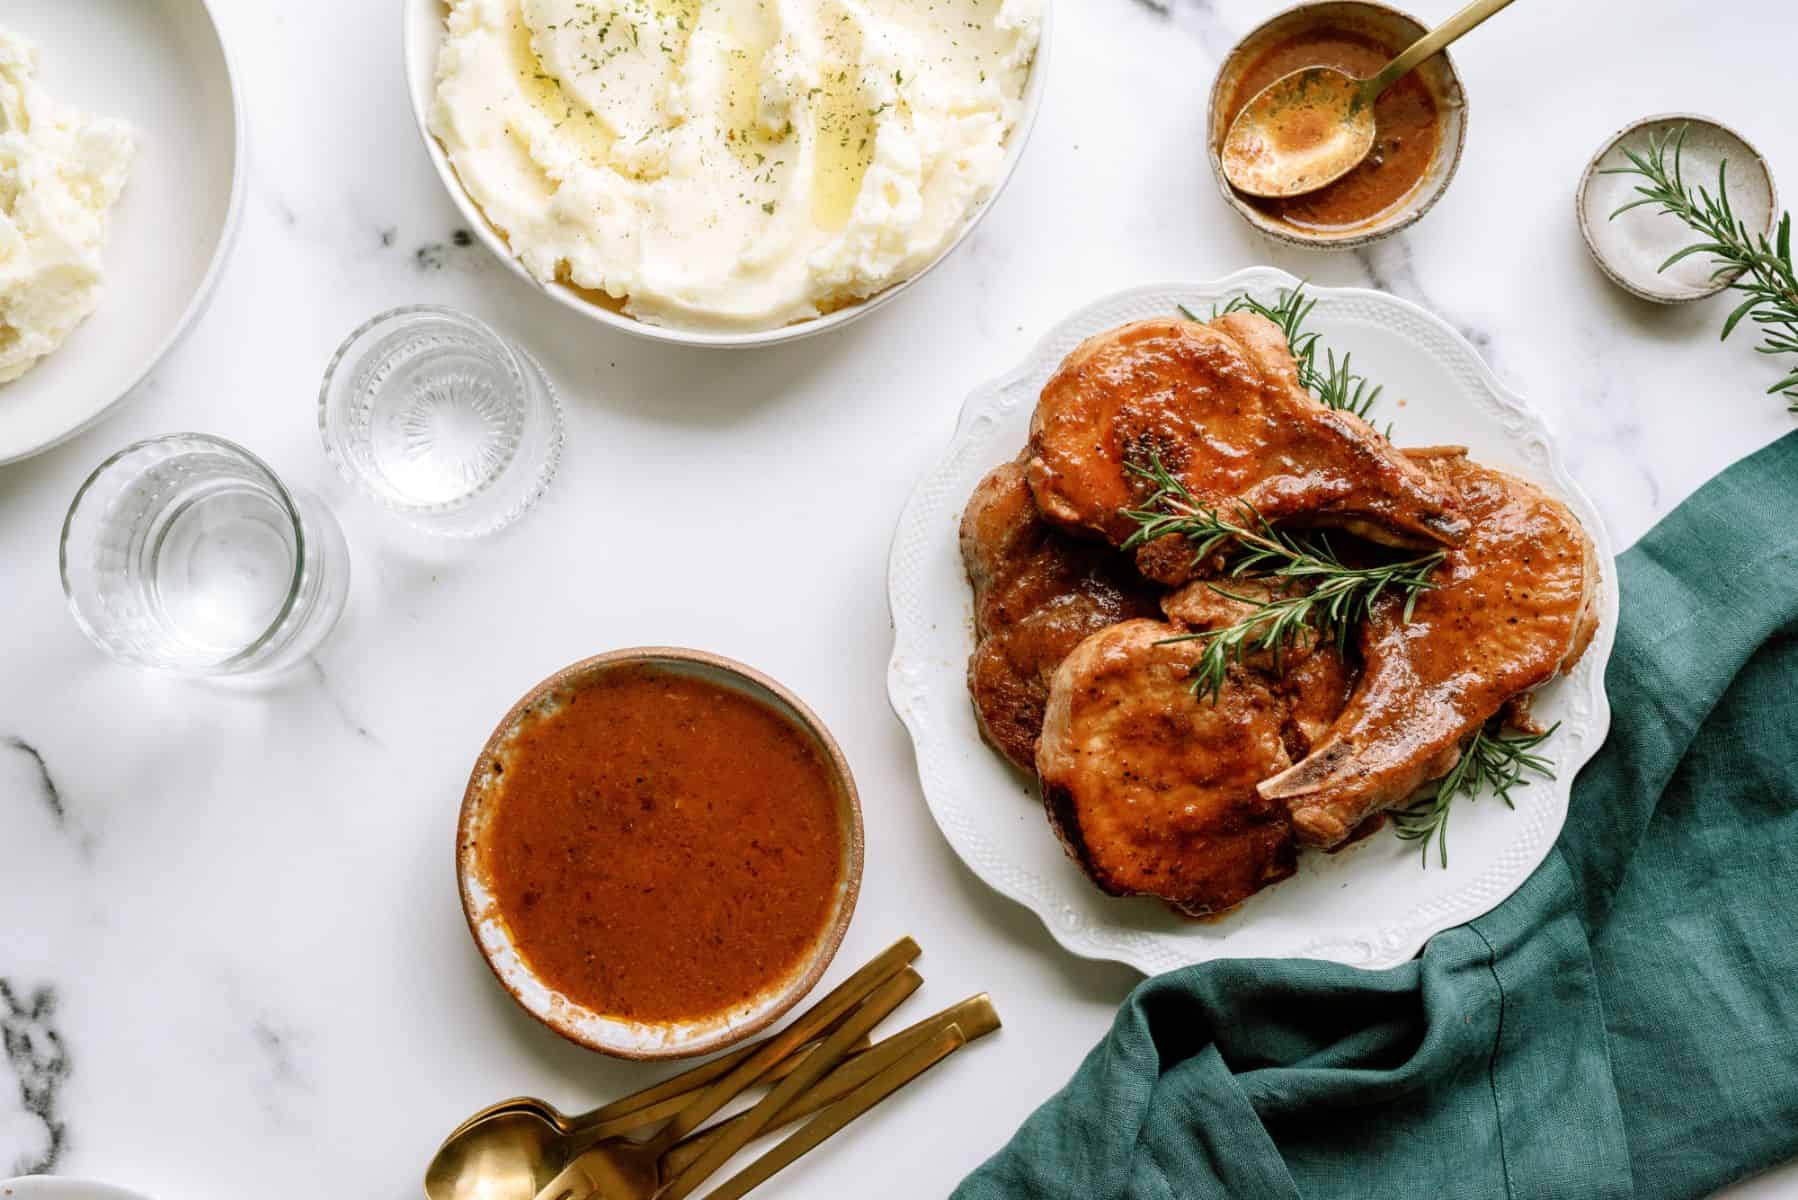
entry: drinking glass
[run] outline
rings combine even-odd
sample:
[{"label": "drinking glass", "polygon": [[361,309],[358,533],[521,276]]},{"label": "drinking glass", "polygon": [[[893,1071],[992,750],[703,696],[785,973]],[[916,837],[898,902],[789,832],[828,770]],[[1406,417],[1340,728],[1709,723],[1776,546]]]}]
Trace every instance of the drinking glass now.
[{"label": "drinking glass", "polygon": [[224,439],[198,434],[176,434],[135,443],[107,459],[81,485],[64,520],[59,551],[62,585],[75,621],[95,644],[119,661],[190,676],[265,676],[292,666],[316,648],[341,616],[349,583],[349,557],[340,528],[328,510],[310,494],[286,487],[257,456]]},{"label": "drinking glass", "polygon": [[517,519],[541,497],[556,471],[564,438],[561,410],[554,388],[535,359],[471,316],[440,306],[411,306],[380,314],[349,335],[329,365],[320,391],[319,424],[325,450],[347,480],[415,526],[438,535],[467,538],[492,533]]}]

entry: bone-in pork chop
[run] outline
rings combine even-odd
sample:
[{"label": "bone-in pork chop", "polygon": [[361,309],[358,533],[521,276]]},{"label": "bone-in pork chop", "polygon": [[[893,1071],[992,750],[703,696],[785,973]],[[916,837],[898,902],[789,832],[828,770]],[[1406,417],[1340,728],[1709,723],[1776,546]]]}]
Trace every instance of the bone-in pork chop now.
[{"label": "bone-in pork chop", "polygon": [[1290,805],[1298,838],[1307,845],[1334,846],[1367,816],[1406,799],[1424,782],[1451,769],[1465,740],[1510,702],[1543,684],[1578,661],[1595,628],[1599,569],[1592,541],[1567,507],[1520,479],[1473,462],[1459,452],[1427,456],[1418,456],[1437,479],[1455,490],[1474,528],[1462,545],[1450,551],[1433,577],[1441,586],[1418,596],[1408,622],[1396,595],[1379,600],[1360,635],[1364,671],[1344,711],[1311,755],[1260,785],[1261,795]]},{"label": "bone-in pork chop", "polygon": [[1076,541],[1042,521],[1024,479],[1022,459],[996,468],[976,488],[965,511],[961,528],[962,554],[974,590],[977,645],[969,664],[969,686],[981,730],[988,741],[1020,769],[1034,773],[1036,741],[1042,724],[1051,675],[1067,654],[1089,634],[1128,618],[1151,615],[1156,611],[1153,596],[1125,559],[1101,544]]},{"label": "bone-in pork chop", "polygon": [[[1345,527],[1373,540],[1400,545],[1458,545],[1469,528],[1451,493],[1352,414],[1325,407],[1300,385],[1296,366],[1278,325],[1254,313],[1237,312],[1205,324],[1176,318],[1139,321],[1090,338],[1069,354],[1041,394],[1033,419],[1028,480],[1042,514],[1051,521],[1121,545],[1137,528],[1122,510],[1141,505],[1153,487],[1126,469],[1155,457],[1201,501],[1228,512],[1247,501],[1269,521],[1296,520]],[[1183,582],[1189,557],[1148,546],[1138,564],[1166,584]]]},{"label": "bone-in pork chop", "polygon": [[[1216,700],[1190,693],[1190,671],[1204,644],[1166,640],[1186,630],[1221,627],[1241,619],[1250,608],[1200,584],[1165,599],[1169,623],[1129,620],[1088,637],[1069,655],[1055,674],[1037,758],[1048,816],[1071,857],[1107,893],[1157,895],[1188,916],[1220,912],[1293,872],[1297,854],[1286,807],[1259,796],[1255,784],[1302,753],[1341,710],[1348,691],[1348,674],[1332,642],[1317,640],[1290,648],[1278,661],[1262,653],[1232,667]],[[1242,580],[1242,596],[1264,585]]]}]

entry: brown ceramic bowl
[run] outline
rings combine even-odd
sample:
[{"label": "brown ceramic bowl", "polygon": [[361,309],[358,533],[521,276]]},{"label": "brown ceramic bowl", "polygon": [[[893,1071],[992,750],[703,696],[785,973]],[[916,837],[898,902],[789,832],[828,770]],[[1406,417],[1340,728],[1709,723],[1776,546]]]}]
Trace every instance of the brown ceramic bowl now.
[{"label": "brown ceramic bowl", "polygon": [[1279,41],[1313,25],[1328,24],[1363,30],[1398,51],[1428,33],[1428,27],[1401,10],[1367,0],[1326,0],[1298,5],[1279,13],[1247,34],[1227,55],[1213,84],[1208,107],[1208,157],[1217,187],[1232,209],[1263,233],[1285,242],[1308,247],[1350,249],[1384,238],[1418,221],[1446,191],[1458,166],[1465,139],[1467,105],[1461,81],[1447,52],[1438,53],[1415,69],[1436,102],[1439,134],[1436,153],[1420,182],[1405,199],[1367,222],[1323,231],[1290,225],[1256,208],[1235,191],[1224,176],[1220,154],[1229,126],[1229,103],[1244,72],[1262,53]]},{"label": "brown ceramic bowl", "polygon": [[[786,688],[759,672],[721,656],[688,649],[656,647],[614,651],[572,664],[533,687],[503,718],[477,758],[461,807],[456,856],[462,904],[472,935],[500,983],[529,1014],[565,1038],[608,1055],[638,1060],[683,1057],[721,1050],[768,1027],[814,987],[833,958],[850,921],[858,897],[863,863],[863,823],[857,790],[845,757],[819,718]],[[587,683],[610,670],[639,664],[691,675],[731,690],[764,706],[812,741],[822,755],[837,784],[844,861],[830,918],[810,952],[786,978],[778,979],[725,1012],[699,1019],[665,1023],[645,1023],[596,1012],[551,988],[535,975],[514,943],[479,864],[478,838],[490,813],[496,756],[526,715],[552,702],[558,693]]]}]

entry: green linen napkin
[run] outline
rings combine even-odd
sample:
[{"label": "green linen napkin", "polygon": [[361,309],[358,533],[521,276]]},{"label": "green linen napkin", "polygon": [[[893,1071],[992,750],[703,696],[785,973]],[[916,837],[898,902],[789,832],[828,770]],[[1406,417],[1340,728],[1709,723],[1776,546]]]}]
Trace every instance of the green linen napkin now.
[{"label": "green linen napkin", "polygon": [[1695,1197],[1798,1153],[1798,433],[1727,469],[1620,558],[1621,621],[1606,680],[1614,718],[1607,744],[1576,780],[1568,823],[1554,851],[1518,892],[1488,915],[1434,937],[1417,960],[1375,973],[1314,961],[1230,960],[1186,968],[1141,983],[1070,1083],[957,1191],[958,1200],[1258,1197]]}]

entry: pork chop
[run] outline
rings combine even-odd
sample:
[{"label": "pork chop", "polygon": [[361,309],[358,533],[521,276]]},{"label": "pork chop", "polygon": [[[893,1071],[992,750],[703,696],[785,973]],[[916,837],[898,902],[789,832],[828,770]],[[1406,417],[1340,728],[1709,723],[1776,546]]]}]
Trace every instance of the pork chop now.
[{"label": "pork chop", "polygon": [[976,488],[964,513],[961,529],[962,554],[974,592],[977,645],[969,661],[969,687],[981,731],[989,743],[1020,769],[1034,774],[1036,749],[1053,672],[1070,651],[1091,633],[1128,618],[1152,615],[1156,610],[1153,595],[1125,558],[1101,544],[1076,541],[1042,521],[1026,483],[1023,459],[996,468]]},{"label": "pork chop", "polygon": [[1258,795],[1255,784],[1290,762],[1282,737],[1284,706],[1272,688],[1253,671],[1235,667],[1217,702],[1194,699],[1187,686],[1191,667],[1202,652],[1198,642],[1168,643],[1173,626],[1140,618],[1112,626],[1084,639],[1056,670],[1036,757],[1047,814],[1066,851],[1101,889],[1111,895],[1155,895],[1188,916],[1220,912],[1295,872],[1296,847],[1286,806]]},{"label": "pork chop", "polygon": [[[1307,630],[1307,636],[1277,656],[1264,652],[1248,656],[1245,662],[1263,678],[1285,704],[1282,737],[1293,761],[1305,757],[1343,711],[1355,678],[1333,640],[1320,638]],[[1185,632],[1222,628],[1238,623],[1254,612],[1247,600],[1265,601],[1283,589],[1283,585],[1265,578],[1230,579],[1214,587],[1209,581],[1190,584],[1162,598],[1162,608],[1167,620]]]},{"label": "pork chop", "polygon": [[1359,636],[1364,671],[1340,717],[1307,757],[1259,785],[1261,796],[1290,805],[1297,836],[1304,844],[1327,847],[1339,843],[1366,817],[1407,799],[1422,783],[1452,768],[1465,741],[1502,708],[1573,666],[1595,630],[1599,569],[1592,541],[1567,507],[1521,479],[1473,462],[1460,452],[1412,452],[1438,481],[1454,490],[1473,527],[1463,544],[1449,551],[1434,577],[1440,587],[1418,595],[1408,621],[1398,596],[1379,599]]},{"label": "pork chop", "polygon": [[[1142,320],[1090,338],[1070,353],[1043,390],[1033,418],[1028,479],[1040,511],[1052,523],[1121,545],[1137,528],[1123,510],[1141,505],[1154,488],[1127,468],[1156,458],[1202,502],[1227,511],[1247,502],[1269,521],[1294,520],[1344,527],[1372,540],[1395,545],[1456,545],[1466,537],[1469,527],[1451,492],[1351,413],[1325,407],[1300,385],[1296,366],[1279,326],[1256,314],[1238,311],[1205,324],[1178,318]],[[1143,546],[1138,567],[1163,583],[1178,584],[1190,573],[1190,554]]]},{"label": "pork chop", "polygon": [[[1262,652],[1232,666],[1217,699],[1193,697],[1190,670],[1204,650],[1200,641],[1168,642],[1176,634],[1231,625],[1252,611],[1249,605],[1197,583],[1164,598],[1168,623],[1132,619],[1083,640],[1056,671],[1037,757],[1049,819],[1073,859],[1107,893],[1157,895],[1188,916],[1221,912],[1295,870],[1296,848],[1284,804],[1266,802],[1255,790],[1256,782],[1302,755],[1342,710],[1351,678],[1333,642],[1312,638],[1275,657]],[[1261,580],[1232,581],[1231,592],[1244,596],[1278,586]]]}]

